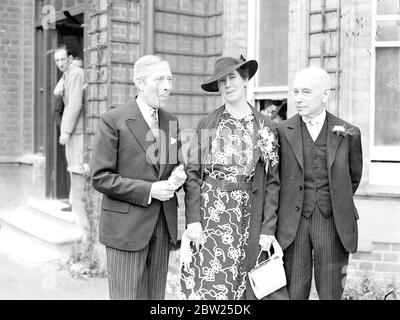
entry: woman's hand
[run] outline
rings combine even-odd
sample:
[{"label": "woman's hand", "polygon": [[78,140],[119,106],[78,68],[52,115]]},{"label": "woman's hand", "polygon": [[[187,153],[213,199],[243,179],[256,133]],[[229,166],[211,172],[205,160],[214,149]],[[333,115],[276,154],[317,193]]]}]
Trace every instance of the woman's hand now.
[{"label": "woman's hand", "polygon": [[268,251],[269,253],[271,245],[275,241],[277,241],[275,237],[276,236],[271,235],[267,235],[261,234],[260,235],[259,245],[261,246],[261,250],[264,251]]},{"label": "woman's hand", "polygon": [[199,250],[199,245],[202,245],[204,240],[203,236],[203,232],[201,222],[193,222],[195,223],[188,224],[185,233],[188,238],[195,243],[197,250]]}]

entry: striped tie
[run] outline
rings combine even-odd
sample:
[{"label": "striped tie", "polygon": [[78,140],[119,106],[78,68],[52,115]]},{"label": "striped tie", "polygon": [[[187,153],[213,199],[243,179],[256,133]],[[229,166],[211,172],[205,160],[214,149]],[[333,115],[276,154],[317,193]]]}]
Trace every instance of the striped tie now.
[{"label": "striped tie", "polygon": [[158,114],[158,110],[155,108],[150,107],[151,111],[151,118],[150,127],[156,140],[157,145],[157,149],[156,154],[157,162],[159,162],[160,146],[160,138],[159,125]]}]

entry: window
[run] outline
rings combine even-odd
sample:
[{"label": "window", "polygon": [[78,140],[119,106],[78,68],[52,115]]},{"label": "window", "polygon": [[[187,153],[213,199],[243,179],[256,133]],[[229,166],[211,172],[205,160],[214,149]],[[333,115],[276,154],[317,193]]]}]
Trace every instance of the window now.
[{"label": "window", "polygon": [[371,159],[374,161],[385,161],[400,162],[400,0],[373,0],[374,4],[373,21],[372,43],[373,47],[373,74],[375,75],[372,90],[374,106],[371,116]]},{"label": "window", "polygon": [[[256,107],[267,114],[277,115],[286,117],[288,86],[288,34],[289,4],[288,0],[279,1],[269,0],[255,0],[249,2],[249,53],[259,61],[259,68],[254,80],[254,86],[252,89],[254,96]],[[278,110],[279,112],[273,112]]]}]

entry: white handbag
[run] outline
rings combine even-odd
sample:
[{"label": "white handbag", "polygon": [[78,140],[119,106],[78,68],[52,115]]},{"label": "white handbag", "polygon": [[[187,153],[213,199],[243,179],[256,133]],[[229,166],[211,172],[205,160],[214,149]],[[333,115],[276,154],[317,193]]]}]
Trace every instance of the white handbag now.
[{"label": "white handbag", "polygon": [[254,293],[257,298],[261,299],[286,285],[286,277],[283,265],[283,252],[280,246],[276,240],[272,243],[274,250],[274,254],[264,261],[260,263],[259,261],[262,251],[261,249],[257,259],[256,266],[251,270],[248,273],[249,280]]}]

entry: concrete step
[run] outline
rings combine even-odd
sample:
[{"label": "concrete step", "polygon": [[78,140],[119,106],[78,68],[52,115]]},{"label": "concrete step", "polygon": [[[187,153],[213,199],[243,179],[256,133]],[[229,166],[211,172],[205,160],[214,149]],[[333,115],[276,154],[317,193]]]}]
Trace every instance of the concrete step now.
[{"label": "concrete step", "polygon": [[63,211],[61,210],[69,205],[61,201],[57,200],[39,200],[32,198],[30,198],[27,203],[28,206],[32,212],[34,214],[38,216],[51,222],[54,222],[60,225],[67,227],[73,227],[77,225],[78,221],[78,216],[74,211],[69,212]]},{"label": "concrete step", "polygon": [[33,213],[28,208],[18,208],[0,211],[0,226],[1,242],[0,246],[9,251],[15,255],[20,256],[36,254],[43,256],[48,256],[56,259],[63,256],[68,256],[77,245],[81,239],[83,235],[82,231],[72,224],[69,227],[55,221],[50,220]]}]

